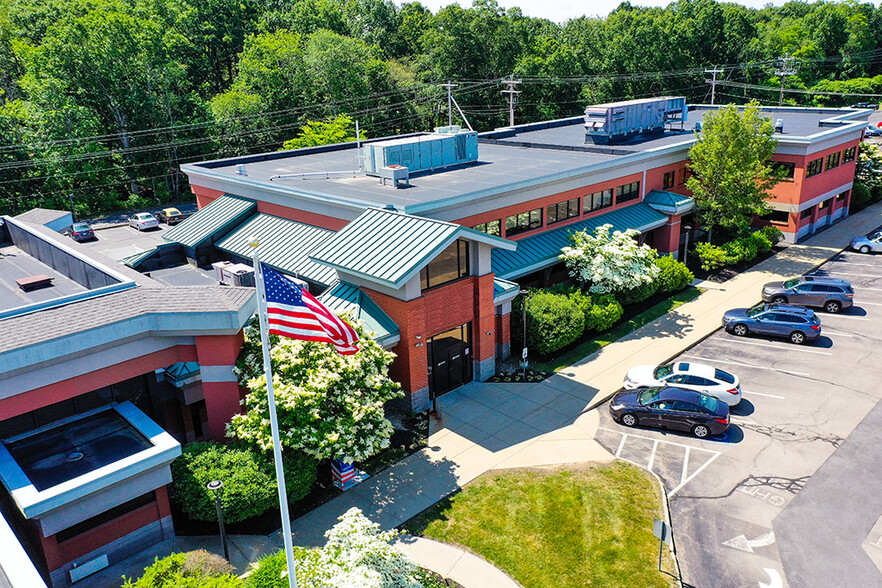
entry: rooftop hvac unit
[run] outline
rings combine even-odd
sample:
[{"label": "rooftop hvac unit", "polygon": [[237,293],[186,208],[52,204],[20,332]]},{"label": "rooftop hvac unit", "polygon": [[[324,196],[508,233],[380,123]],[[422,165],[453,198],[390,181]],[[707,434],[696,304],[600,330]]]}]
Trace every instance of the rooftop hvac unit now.
[{"label": "rooftop hvac unit", "polygon": [[784,131],[784,123],[783,119],[776,119],[774,126],[774,132],[777,133],[783,133]]},{"label": "rooftop hvac unit", "polygon": [[224,278],[223,269],[234,264],[230,261],[220,261],[211,264],[215,274],[215,279],[220,283],[224,283]]},{"label": "rooftop hvac unit", "polygon": [[665,124],[686,122],[688,111],[685,97],[662,97],[588,106],[585,110],[586,143],[603,144],[612,144],[621,142],[636,135],[663,132]]},{"label": "rooftop hvac unit", "polygon": [[255,287],[254,268],[245,264],[232,264],[222,268],[222,273],[224,278],[221,282],[231,286],[250,287]]},{"label": "rooftop hvac unit", "polygon": [[394,166],[407,167],[410,173],[444,168],[455,165],[477,161],[478,155],[478,146],[477,133],[464,130],[457,126],[436,128],[433,134],[365,144],[362,149],[365,173],[381,177],[383,168]]}]

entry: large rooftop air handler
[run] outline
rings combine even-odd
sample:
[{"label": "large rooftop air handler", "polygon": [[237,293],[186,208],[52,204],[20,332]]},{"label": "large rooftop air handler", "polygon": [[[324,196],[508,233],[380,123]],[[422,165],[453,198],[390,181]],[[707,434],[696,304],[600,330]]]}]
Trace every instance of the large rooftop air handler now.
[{"label": "large rooftop air handler", "polygon": [[662,97],[627,101],[588,106],[585,110],[586,143],[590,143],[602,145],[620,143],[637,135],[663,132],[667,123],[685,123],[688,110],[685,97]]},{"label": "large rooftop air handler", "polygon": [[362,148],[362,154],[364,169],[367,174],[379,176],[382,168],[398,165],[408,168],[409,173],[444,168],[455,165],[477,161],[478,155],[478,146],[477,133],[465,130],[458,126],[437,127],[432,134],[364,144]]}]

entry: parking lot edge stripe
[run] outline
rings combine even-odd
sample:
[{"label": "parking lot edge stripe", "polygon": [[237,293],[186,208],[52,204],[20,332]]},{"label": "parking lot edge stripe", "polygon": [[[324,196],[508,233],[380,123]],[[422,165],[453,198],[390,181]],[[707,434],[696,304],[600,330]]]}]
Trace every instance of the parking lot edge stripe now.
[{"label": "parking lot edge stripe", "polygon": [[788,350],[804,352],[815,354],[832,355],[832,353],[809,349],[802,349],[795,345],[791,347],[756,342],[750,341],[740,341],[741,344],[746,344],[750,345],[761,346],[769,348],[778,349],[783,351]]},{"label": "parking lot edge stripe", "polygon": [[646,469],[651,472],[653,467],[657,448],[658,446],[658,440],[654,440],[648,464]]},{"label": "parking lot edge stripe", "polygon": [[626,439],[628,435],[626,434],[622,434],[622,438],[619,445],[615,455],[616,458],[619,458],[622,450],[624,446]]},{"label": "parking lot edge stripe", "polygon": [[755,395],[768,397],[778,399],[786,399],[784,398],[786,397],[769,394],[747,391],[742,390],[742,393],[745,394]]},{"label": "parking lot edge stripe", "polygon": [[687,477],[688,478],[668,493],[668,498],[670,498],[690,481],[695,478],[698,474],[717,458],[722,453],[714,451],[712,457],[698,468],[694,473]]},{"label": "parking lot edge stripe", "polygon": [[680,484],[684,484],[687,476],[688,470],[690,452],[691,448],[687,447],[685,452],[683,464],[682,468]]},{"label": "parking lot edge stripe", "polygon": [[682,355],[683,358],[696,359],[706,361],[713,363],[714,362],[723,364],[734,365],[755,369],[776,371],[801,376],[809,377],[810,373],[807,373],[763,366],[756,366],[740,362],[712,359],[699,356],[689,355]]}]

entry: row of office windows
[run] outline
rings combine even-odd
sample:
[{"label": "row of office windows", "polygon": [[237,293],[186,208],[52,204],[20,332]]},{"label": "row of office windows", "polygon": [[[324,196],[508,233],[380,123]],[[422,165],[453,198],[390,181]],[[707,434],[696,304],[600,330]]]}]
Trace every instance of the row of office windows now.
[{"label": "row of office windows", "polygon": [[850,147],[840,152],[835,152],[824,157],[809,161],[806,167],[806,178],[811,177],[835,168],[842,164],[853,162],[856,159],[857,147]]},{"label": "row of office windows", "polygon": [[[582,199],[582,207],[578,197],[547,206],[544,211],[547,225],[575,218],[613,205],[613,189],[608,189],[585,195]],[[509,237],[524,232],[539,228],[543,225],[543,209],[540,208],[505,217],[505,236]],[[616,204],[638,199],[640,195],[640,182],[633,182],[616,187]],[[502,219],[485,222],[471,228],[497,236],[501,236]]]},{"label": "row of office windows", "polygon": [[[808,208],[800,212],[799,218],[803,220],[811,217],[815,209],[823,216],[832,203],[832,198],[818,204],[817,206]],[[787,211],[783,211],[775,210],[763,218],[774,223],[785,224],[789,223],[791,213]],[[847,199],[851,190],[838,194],[835,198],[835,202],[841,202]]]}]

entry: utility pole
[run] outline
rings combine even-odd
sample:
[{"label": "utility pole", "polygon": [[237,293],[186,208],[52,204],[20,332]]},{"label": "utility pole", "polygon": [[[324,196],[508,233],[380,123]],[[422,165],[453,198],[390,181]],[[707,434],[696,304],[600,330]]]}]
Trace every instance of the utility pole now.
[{"label": "utility pole", "polygon": [[514,126],[514,107],[516,100],[516,96],[522,92],[514,90],[514,87],[522,82],[522,80],[515,80],[512,74],[508,80],[503,80],[503,83],[507,85],[509,88],[500,92],[508,95],[509,111],[510,116],[509,119],[509,126]]},{"label": "utility pole", "polygon": [[711,99],[710,104],[713,105],[715,104],[715,88],[717,81],[717,73],[724,73],[723,69],[713,68],[715,69],[705,70],[705,74],[712,74],[712,80],[705,80],[705,83],[711,84]]},{"label": "utility pole", "polygon": [[452,118],[453,100],[451,92],[453,88],[457,87],[459,84],[454,84],[449,81],[445,84],[441,84],[441,88],[442,87],[447,89],[448,107],[448,126],[452,126]]},{"label": "utility pole", "polygon": [[781,77],[781,83],[779,97],[779,102],[778,106],[782,106],[783,102],[783,95],[784,85],[786,77],[795,75],[799,69],[799,61],[794,57],[789,56],[779,57],[778,64],[778,68],[775,70],[775,74]]}]

